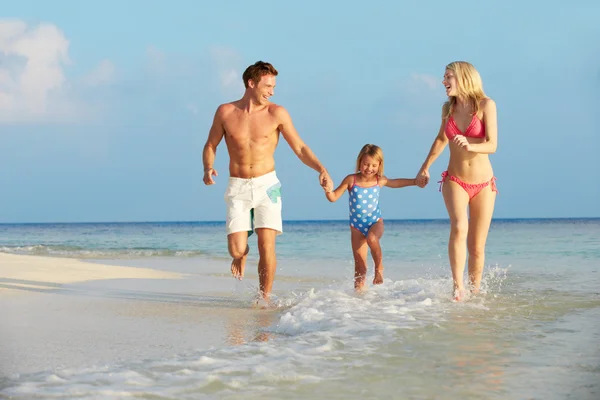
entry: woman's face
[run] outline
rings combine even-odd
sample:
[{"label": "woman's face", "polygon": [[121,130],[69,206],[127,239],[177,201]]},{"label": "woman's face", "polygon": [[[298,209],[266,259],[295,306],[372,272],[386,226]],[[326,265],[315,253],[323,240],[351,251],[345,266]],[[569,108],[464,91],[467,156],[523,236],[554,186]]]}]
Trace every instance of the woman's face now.
[{"label": "woman's face", "polygon": [[458,92],[458,84],[454,71],[447,69],[446,68],[445,73],[442,82],[446,89],[446,92],[447,96],[456,96]]}]

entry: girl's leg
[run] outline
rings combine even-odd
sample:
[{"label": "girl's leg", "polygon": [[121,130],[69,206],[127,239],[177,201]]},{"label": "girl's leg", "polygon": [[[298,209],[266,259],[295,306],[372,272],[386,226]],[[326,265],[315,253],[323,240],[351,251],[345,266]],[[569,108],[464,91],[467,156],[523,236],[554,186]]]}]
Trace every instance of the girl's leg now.
[{"label": "girl's leg", "polygon": [[496,192],[492,191],[492,185],[490,184],[479,192],[471,201],[469,205],[469,225],[467,242],[467,246],[469,254],[468,265],[468,270],[471,289],[475,294],[479,292],[485,260],[485,246],[494,209],[496,196]]},{"label": "girl's leg", "polygon": [[373,284],[383,284],[383,270],[384,268],[382,262],[383,257],[381,248],[380,243],[380,239],[384,232],[384,223],[382,218],[378,222],[373,225],[369,231],[367,238],[367,243],[370,249],[371,253],[374,263],[374,275]]},{"label": "girl's leg", "polygon": [[356,291],[361,291],[364,286],[367,269],[367,241],[363,234],[354,228],[350,228],[351,234],[351,242],[355,265],[354,286]]},{"label": "girl's leg", "polygon": [[466,240],[469,226],[468,221],[467,206],[469,202],[469,196],[465,190],[456,182],[447,179],[443,186],[442,192],[450,220],[450,233],[448,247],[449,260],[452,272],[454,284],[454,296],[455,300],[461,300],[464,293],[463,277],[466,259]]}]

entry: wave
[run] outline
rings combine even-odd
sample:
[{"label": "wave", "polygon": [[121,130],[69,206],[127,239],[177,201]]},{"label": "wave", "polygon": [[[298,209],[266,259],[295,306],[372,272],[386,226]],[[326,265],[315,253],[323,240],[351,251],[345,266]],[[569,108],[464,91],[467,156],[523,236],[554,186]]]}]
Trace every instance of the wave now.
[{"label": "wave", "polygon": [[76,246],[54,245],[30,245],[26,246],[0,246],[0,252],[4,253],[24,255],[30,255],[67,258],[87,259],[134,258],[157,257],[193,257],[205,255],[207,253],[197,250],[179,250],[155,248],[103,248],[93,249]]}]

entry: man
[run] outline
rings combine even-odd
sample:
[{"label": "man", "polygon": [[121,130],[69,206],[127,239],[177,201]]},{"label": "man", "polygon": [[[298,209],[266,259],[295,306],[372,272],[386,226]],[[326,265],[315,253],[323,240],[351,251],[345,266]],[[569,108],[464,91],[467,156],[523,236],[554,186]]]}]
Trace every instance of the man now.
[{"label": "man", "polygon": [[264,300],[269,301],[276,268],[276,257],[275,248],[276,236],[282,233],[281,198],[281,185],[276,175],[274,154],[281,134],[298,158],[305,164],[318,172],[321,186],[325,189],[332,185],[328,172],[298,134],[286,109],[269,101],[274,92],[278,71],[269,63],[259,61],[245,69],[242,77],[246,89],[242,99],[218,106],[203,152],[204,176],[203,180],[206,185],[214,184],[213,176],[219,175],[213,168],[217,146],[224,137],[229,155],[229,184],[225,194],[225,200],[227,205],[226,226],[229,253],[232,257],[231,270],[233,276],[239,279],[243,278],[247,255],[249,251],[248,237],[255,229],[258,239],[259,260],[258,269],[260,292]]}]

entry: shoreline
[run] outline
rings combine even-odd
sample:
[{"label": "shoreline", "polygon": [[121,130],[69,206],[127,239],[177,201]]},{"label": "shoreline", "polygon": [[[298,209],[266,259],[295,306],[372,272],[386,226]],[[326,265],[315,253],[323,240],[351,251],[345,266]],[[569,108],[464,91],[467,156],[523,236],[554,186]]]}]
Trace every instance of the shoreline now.
[{"label": "shoreline", "polygon": [[40,290],[47,289],[55,289],[64,284],[103,280],[122,279],[181,279],[183,274],[152,269],[111,265],[82,261],[78,259],[28,255],[18,255],[6,253],[0,253],[0,295],[9,294],[14,294],[32,289]]},{"label": "shoreline", "polygon": [[[0,379],[25,374],[87,368],[133,363],[143,359],[159,360],[219,347],[240,344],[251,340],[271,324],[278,314],[251,308],[252,293],[241,283],[234,283],[233,278],[218,277],[181,271],[173,272],[157,269],[153,263],[131,266],[109,265],[72,259],[8,254],[0,253],[0,296],[3,318],[0,328]],[[112,260],[118,264],[124,260]]]}]

